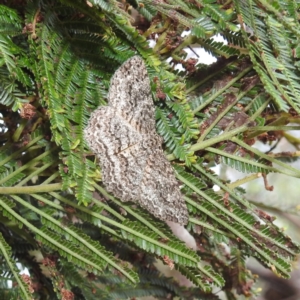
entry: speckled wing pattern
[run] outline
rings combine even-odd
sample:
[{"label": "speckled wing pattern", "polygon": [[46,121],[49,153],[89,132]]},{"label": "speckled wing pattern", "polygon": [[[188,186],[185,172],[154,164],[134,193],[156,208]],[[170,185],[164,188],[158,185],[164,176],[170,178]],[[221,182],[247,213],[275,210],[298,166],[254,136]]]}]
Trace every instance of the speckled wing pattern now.
[{"label": "speckled wing pattern", "polygon": [[139,56],[134,56],[128,60],[116,71],[111,80],[108,96],[108,106],[102,106],[94,111],[84,132],[86,141],[99,160],[102,171],[103,182],[109,192],[122,201],[131,201],[137,203],[158,218],[164,221],[172,221],[184,225],[188,223],[188,214],[186,205],[181,193],[171,165],[164,155],[162,148],[162,138],[156,133],[154,116],[155,110],[151,95],[150,82],[144,62]]}]

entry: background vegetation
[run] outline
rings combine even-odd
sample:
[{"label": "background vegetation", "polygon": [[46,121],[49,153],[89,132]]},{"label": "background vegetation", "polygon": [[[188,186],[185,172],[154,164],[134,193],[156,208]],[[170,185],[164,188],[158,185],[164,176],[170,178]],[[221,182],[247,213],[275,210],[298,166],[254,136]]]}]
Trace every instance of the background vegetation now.
[{"label": "background vegetation", "polygon": [[[1,213],[0,236],[0,299],[133,299],[150,295],[160,299],[219,299],[222,295],[229,299],[251,298],[257,291],[253,285],[257,278],[246,266],[246,259],[251,257],[280,277],[288,278],[300,246],[273,223],[274,218],[254,205],[241,185],[258,178],[264,181],[265,190],[273,190],[267,174],[276,173],[299,179],[300,171],[289,163],[299,157],[299,140],[286,131],[299,130],[300,96],[299,1],[211,0],[135,0],[121,1],[88,0],[11,0],[0,3],[0,111],[2,116],[0,142],[0,207]],[[165,151],[174,168],[189,210],[190,219],[187,228],[196,241],[197,251],[192,250],[174,236],[167,225],[130,203],[124,204],[107,193],[101,183],[101,171],[83,139],[83,132],[92,110],[105,103],[110,78],[121,63],[136,54],[142,56],[148,67],[156,109],[157,131],[164,139]],[[193,283],[193,287],[187,288],[164,276],[154,263],[157,259],[184,275]],[[218,60],[210,66],[200,64],[194,59],[186,59],[186,48],[202,47]],[[220,164],[228,165],[245,174],[233,183],[223,179],[210,169]],[[277,151],[277,143],[284,138],[296,151]],[[269,149],[263,152],[253,145],[258,140]],[[213,37],[219,33],[226,42],[216,42]],[[184,68],[179,72],[175,67],[179,63]],[[156,42],[153,48],[149,47],[150,39]],[[20,270],[25,268],[28,274],[20,275]]]}]

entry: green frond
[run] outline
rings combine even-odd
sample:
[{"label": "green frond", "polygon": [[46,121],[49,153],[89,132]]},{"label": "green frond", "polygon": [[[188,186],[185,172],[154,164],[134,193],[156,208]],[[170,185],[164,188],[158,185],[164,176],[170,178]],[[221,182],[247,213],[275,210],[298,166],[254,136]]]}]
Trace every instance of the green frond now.
[{"label": "green frond", "polygon": [[0,209],[4,217],[9,219],[10,220],[15,224],[13,225],[17,224],[21,229],[23,226],[22,222],[19,222],[18,218],[15,217],[15,215],[10,213],[13,208],[15,207],[15,203],[14,203],[6,197],[1,195],[0,200],[1,198],[1,202]]},{"label": "green frond", "polygon": [[[192,268],[182,267],[178,266],[177,269],[184,275],[192,282],[197,286],[199,286],[203,292],[208,294],[211,293],[212,289],[211,284],[210,286],[204,277],[203,275],[203,277],[199,274],[199,270]],[[205,295],[201,295],[201,298],[199,299],[205,299]]]},{"label": "green frond", "polygon": [[[182,25],[187,28],[191,28],[192,34],[200,38],[204,38],[213,34],[216,28],[214,24],[211,19],[207,17],[204,13],[199,14],[196,10],[189,8],[185,1],[171,1],[172,4],[167,4],[162,2],[158,5],[154,6],[151,0],[147,0],[143,2],[145,2],[152,8],[156,9],[157,11],[173,20],[178,22]],[[187,15],[191,15],[196,18],[192,19],[177,11],[180,7]]]},{"label": "green frond", "polygon": [[[194,115],[189,105],[184,103],[172,102],[167,102],[167,106],[171,108],[178,118],[180,123],[180,125],[183,129],[184,141],[189,142],[197,137],[199,133],[199,129],[198,131],[199,125],[196,121],[194,117]],[[179,128],[177,127],[180,131],[180,126]]]},{"label": "green frond", "polygon": [[241,32],[240,31],[236,32],[228,31],[226,31],[222,33],[222,37],[226,40],[228,44],[231,44],[237,47],[242,48],[246,48],[246,44],[243,38],[243,36]]},{"label": "green frond", "polygon": [[117,9],[117,7],[116,3],[112,2],[111,3],[101,0],[92,0],[91,3],[94,3],[96,7],[100,8],[105,11],[108,12],[112,12],[113,10]]},{"label": "green frond", "polygon": [[122,231],[123,237],[133,242],[142,249],[146,250],[147,252],[154,253],[161,257],[166,256],[176,263],[181,265],[188,266],[196,266],[199,261],[199,259],[196,254],[193,250],[188,250],[184,244],[184,243],[175,240],[163,242],[159,241],[160,237],[153,232],[148,231],[147,228],[143,227],[137,222],[125,221],[124,225],[132,230]]},{"label": "green frond", "polygon": [[[254,236],[261,239],[264,239],[267,243],[276,244],[273,238],[265,235],[263,231],[256,228],[254,230],[254,225],[256,220],[252,215],[240,209],[234,204],[230,202],[230,205],[232,212],[224,205],[223,198],[211,191],[201,191],[179,174],[178,173],[178,178],[196,192],[200,196],[206,200],[201,206],[195,203],[186,197],[190,205],[194,206],[194,209],[198,209],[223,227],[239,237],[243,242],[255,251],[255,256],[259,257],[261,260],[267,262],[272,261],[278,272],[282,274],[282,276],[286,277],[289,271],[281,262],[281,258],[278,257],[274,260],[266,249],[260,249],[259,244],[261,247],[261,241],[257,245],[258,241],[249,232],[253,232]],[[288,257],[290,256],[289,250],[286,249],[286,245],[281,243],[278,246],[280,251],[284,250],[284,255]],[[298,251],[296,246],[295,250]]]},{"label": "green frond", "polygon": [[5,259],[7,264],[10,270],[14,276],[14,281],[15,279],[18,285],[18,292],[22,298],[28,300],[32,299],[32,296],[30,290],[29,292],[29,287],[19,274],[19,270],[17,269],[16,262],[11,259],[11,249],[4,239],[1,233],[0,234],[0,249],[1,257],[2,255]]},{"label": "green frond", "polygon": [[222,9],[220,5],[216,4],[208,3],[211,1],[207,1],[207,3],[204,2],[206,1],[203,1],[204,7],[202,12],[209,16],[212,17],[210,18],[217,22],[220,27],[220,29],[225,30],[228,25],[228,21],[230,20],[231,16],[230,10],[226,11]]},{"label": "green frond", "polygon": [[[166,292],[171,293],[178,296],[184,298],[189,296],[187,295],[193,296],[195,300],[196,299],[204,299],[204,294],[203,290],[199,289],[200,288],[191,289],[188,291],[183,287],[178,286],[178,285],[175,281],[170,278],[167,278],[161,274],[156,270],[148,268],[140,268],[139,273],[141,279],[141,283],[142,287],[145,284],[149,283],[153,286],[161,289]],[[210,298],[208,299],[212,299],[214,298]]]},{"label": "green frond", "polygon": [[[61,256],[66,258],[67,260],[72,262],[75,265],[81,268],[86,269],[96,274],[103,272],[106,266],[105,262],[97,255],[91,254],[91,252],[87,249],[80,243],[80,247],[78,247],[78,243],[74,243],[61,237],[55,232],[49,230],[45,228],[41,228],[40,233],[38,237],[39,241],[44,245],[50,248],[54,249],[59,252]],[[103,253],[104,257],[107,253]],[[113,256],[110,254],[111,258]]]},{"label": "green frond", "polygon": [[209,53],[214,56],[223,56],[227,58],[235,55],[239,55],[240,53],[241,52],[237,49],[233,47],[227,45],[222,42],[217,42],[212,38],[210,39],[208,39],[201,43],[201,46]]},{"label": "green frond", "polygon": [[[45,225],[41,228],[36,228],[23,219],[21,222],[30,228],[30,230],[37,235],[37,239],[46,246],[58,252],[69,261],[71,261],[79,267],[83,268],[95,273],[102,272],[104,268],[106,268],[108,264],[115,268],[125,275],[130,282],[137,282],[138,280],[136,273],[125,267],[121,267],[111,253],[103,249],[99,244],[94,242],[86,235],[75,228],[65,227],[59,222],[49,215],[31,206],[31,209],[44,218],[43,222]],[[14,196],[12,197],[21,204],[25,204],[23,200],[20,197]],[[11,211],[7,206],[6,211]],[[11,215],[15,215],[13,212]]]},{"label": "green frond", "polygon": [[16,10],[10,8],[4,5],[0,5],[0,35],[8,35],[13,36],[21,33],[22,25],[21,26],[22,22],[21,19],[16,11]]},{"label": "green frond", "polygon": [[[60,267],[61,273],[65,278],[69,278],[67,280],[69,284],[73,287],[73,292],[74,290],[76,295],[77,294],[75,290],[80,289],[80,293],[87,299],[92,299],[94,298],[99,299],[108,300],[112,299],[109,292],[103,289],[101,290],[97,288],[97,285],[98,281],[96,276],[94,280],[93,280],[91,275],[91,279],[86,281],[87,277],[83,277],[78,271],[73,264],[62,260],[60,263]],[[106,275],[108,276],[112,276],[112,274]]]},{"label": "green frond", "polygon": [[[268,174],[270,172],[275,172],[278,170],[277,169],[271,166],[269,166],[266,162],[266,164],[244,157],[240,157],[236,155],[232,155],[220,150],[219,149],[218,153],[222,154],[221,159],[223,163],[237,170],[238,171],[245,173],[257,173],[259,172]],[[216,153],[216,149],[212,150],[212,151]]]},{"label": "green frond", "polygon": [[193,151],[188,151],[189,145],[183,143],[184,139],[184,135],[178,133],[178,127],[179,121],[176,116],[172,115],[172,113],[162,109],[158,108],[156,110],[156,118],[158,119],[157,126],[157,131],[164,139],[165,144],[168,148],[176,157],[185,162],[189,165],[193,159]]},{"label": "green frond", "polygon": [[[293,107],[298,112],[300,112],[298,100],[299,88],[299,76],[295,71],[292,54],[292,50],[290,46],[291,35],[295,33],[293,29],[299,30],[295,20],[289,19],[289,27],[286,31],[280,29],[285,28],[286,24],[285,19],[279,20],[270,13],[267,16],[255,2],[245,1],[241,3],[236,3],[243,20],[242,31],[249,50],[249,54],[256,70],[265,86],[266,90],[273,98],[279,109],[287,111],[289,106]],[[252,30],[255,37],[255,42],[247,38],[246,25],[251,32]],[[269,5],[265,3],[267,11],[269,8],[273,12]]]},{"label": "green frond", "polygon": [[290,16],[294,19],[298,18],[296,13],[299,7],[299,3],[298,5],[297,2],[293,0],[293,1],[282,2],[278,2],[278,6],[277,9],[280,8],[285,11],[287,11],[289,16]]},{"label": "green frond", "polygon": [[190,108],[194,111],[197,109],[195,108],[202,106],[205,102],[205,98],[204,100],[203,95],[199,95],[199,96],[194,97],[188,102],[190,106]]},{"label": "green frond", "polygon": [[207,36],[211,36],[215,31],[215,26],[210,19],[205,16],[201,15],[203,16],[200,16],[194,20],[195,24],[196,25],[193,24],[191,32],[191,34],[196,36],[198,38],[206,38]]},{"label": "green frond", "polygon": [[14,69],[16,69],[16,66],[14,58],[14,51],[13,49],[14,45],[9,37],[6,37],[2,35],[0,35],[0,55],[1,59],[0,63],[1,67],[3,64],[6,65],[6,66],[10,73],[13,73]]},{"label": "green frond", "polygon": [[5,172],[1,172],[0,175],[0,182],[1,182],[3,186],[12,186],[16,184],[18,182],[26,176],[24,175],[26,174],[17,172],[16,174],[12,175],[13,171],[13,169],[11,170],[6,170]]},{"label": "green frond", "polygon": [[[202,190],[206,188],[207,186],[204,181],[198,178],[192,174],[187,172],[185,172],[184,168],[179,166],[180,165],[174,165],[175,170],[177,171],[179,175],[184,177],[186,180],[190,182],[199,189]],[[187,194],[191,194],[193,192],[186,186],[185,185],[183,192],[184,190]]]},{"label": "green frond", "polygon": [[139,7],[138,11],[148,20],[150,21],[155,16],[156,12],[155,8],[147,3],[146,2],[144,7]]}]

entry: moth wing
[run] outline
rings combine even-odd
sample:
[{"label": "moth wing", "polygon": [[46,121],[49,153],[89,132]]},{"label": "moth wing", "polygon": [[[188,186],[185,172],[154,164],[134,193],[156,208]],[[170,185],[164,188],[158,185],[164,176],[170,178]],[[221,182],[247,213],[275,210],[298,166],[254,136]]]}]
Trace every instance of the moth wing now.
[{"label": "moth wing", "polygon": [[103,181],[108,191],[110,192],[124,202],[131,201],[140,204],[140,187],[143,177],[143,171],[147,162],[145,157],[142,156],[140,148],[139,143],[126,149],[121,152],[114,155],[108,160],[105,161],[103,165]]},{"label": "moth wing", "polygon": [[118,198],[122,201],[133,201],[137,202],[139,198],[139,186],[142,179],[142,173],[146,160],[145,156],[141,155],[140,150],[140,142],[142,138],[141,134],[135,130],[127,121],[117,114],[115,109],[107,106],[103,106],[94,111],[91,116],[89,123],[85,130],[85,138],[90,148],[95,154],[99,160],[102,173],[102,180],[108,191]]},{"label": "moth wing", "polygon": [[174,171],[169,161],[166,159],[161,147],[161,139],[156,134],[153,140],[160,140],[158,143],[157,148],[153,149],[149,154],[143,172],[143,177],[140,186],[140,199],[139,204],[155,216],[164,221],[170,221],[185,225],[188,223],[188,211],[177,181],[174,174]]},{"label": "moth wing", "polygon": [[106,186],[107,190],[111,192],[122,201],[131,201],[137,203],[158,218],[164,221],[172,221],[184,225],[188,223],[188,212],[172,167],[165,157],[161,147],[161,138],[156,134],[152,136],[146,136],[137,143],[112,156],[109,160],[106,160],[103,166],[103,180]]},{"label": "moth wing", "polygon": [[109,156],[120,152],[137,143],[142,139],[140,133],[133,129],[129,123],[123,118],[117,114],[115,109],[111,107],[107,106],[101,106],[92,113],[89,121],[87,126],[84,131],[85,138],[91,150],[99,157],[100,161],[104,160],[109,159]]},{"label": "moth wing", "polygon": [[134,56],[121,65],[119,69],[116,71],[111,80],[108,96],[108,103],[110,106],[115,108],[118,114],[124,117],[131,126],[141,133],[155,132],[155,120],[154,116],[155,110],[153,103],[151,92],[150,81],[145,64],[141,57],[137,56]]}]

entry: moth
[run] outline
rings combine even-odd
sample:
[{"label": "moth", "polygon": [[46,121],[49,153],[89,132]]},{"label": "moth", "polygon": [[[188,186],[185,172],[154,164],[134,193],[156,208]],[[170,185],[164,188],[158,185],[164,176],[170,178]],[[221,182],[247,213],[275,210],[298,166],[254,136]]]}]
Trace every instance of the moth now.
[{"label": "moth", "polygon": [[116,71],[111,80],[108,95],[108,106],[101,106],[93,112],[84,133],[87,144],[99,160],[102,173],[103,182],[107,190],[124,202],[131,201],[138,204],[159,219],[165,221],[172,221],[184,225],[188,223],[188,212],[171,164],[164,155],[162,147],[162,138],[156,133],[155,124],[155,109],[151,94],[150,81],[145,64],[141,57],[135,56],[128,60]]}]

